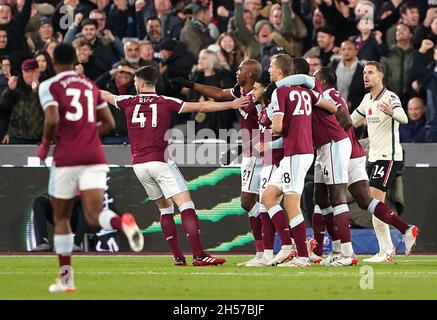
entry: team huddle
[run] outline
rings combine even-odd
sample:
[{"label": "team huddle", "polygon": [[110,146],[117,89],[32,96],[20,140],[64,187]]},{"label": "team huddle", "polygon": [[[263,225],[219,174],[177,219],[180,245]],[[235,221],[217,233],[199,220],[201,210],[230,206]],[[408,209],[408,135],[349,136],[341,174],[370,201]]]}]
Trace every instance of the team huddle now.
[{"label": "team huddle", "polygon": [[[201,244],[199,220],[185,180],[174,162],[168,159],[166,152],[168,144],[164,137],[174,113],[211,112],[232,109],[239,109],[242,133],[241,194],[241,205],[248,213],[250,227],[256,243],[256,256],[238,266],[255,266],[306,267],[314,263],[330,266],[346,266],[358,264],[351,242],[349,209],[346,200],[347,188],[361,208],[371,213],[380,250],[369,262],[391,261],[394,251],[388,227],[388,223],[403,233],[407,256],[411,252],[418,234],[418,228],[407,224],[384,203],[385,193],[403,162],[398,130],[399,124],[408,121],[398,97],[382,86],[383,71],[378,62],[369,62],[364,69],[364,83],[369,91],[358,108],[350,116],[346,103],[336,89],[336,74],[331,68],[322,68],[312,77],[308,76],[309,66],[305,60],[280,54],[273,57],[269,70],[271,83],[267,85],[261,78],[262,68],[257,60],[249,59],[242,62],[237,73],[237,85],[230,89],[222,89],[179,80],[182,85],[189,86],[206,96],[227,102],[184,102],[175,98],[157,95],[154,89],[160,73],[153,65],[139,68],[135,75],[136,96],[117,96],[105,91],[100,91],[92,81],[74,72],[75,52],[71,45],[61,44],[56,47],[54,57],[56,76],[42,83],[39,90],[40,99],[45,113],[43,140],[36,153],[43,160],[47,157],[51,142],[56,141],[54,160],[50,173],[49,189],[55,217],[54,247],[60,262],[60,278],[48,288],[52,292],[75,292],[71,263],[73,237],[69,224],[72,200],[79,189],[82,193],[84,214],[90,226],[99,226],[108,230],[123,230],[133,251],[142,251],[144,240],[133,215],[126,213],[120,217],[110,210],[102,210],[102,202],[108,168],[99,136],[114,128],[114,120],[107,106],[108,102],[125,112],[131,148],[133,169],[150,199],[154,200],[160,211],[161,228],[174,257],[174,265],[183,266],[188,263],[179,246],[174,218],[174,204],[178,205],[184,230],[192,249],[194,266],[220,265],[225,259],[214,257],[204,251]],[[306,174],[314,163],[315,205],[312,224],[315,238],[307,243],[306,226],[300,205]],[[370,143],[369,165],[366,169],[365,153],[354,133],[353,126],[367,119]],[[323,258],[323,241],[326,228],[332,239],[333,251]],[[276,232],[281,239],[281,249],[275,256],[272,250]]]}]

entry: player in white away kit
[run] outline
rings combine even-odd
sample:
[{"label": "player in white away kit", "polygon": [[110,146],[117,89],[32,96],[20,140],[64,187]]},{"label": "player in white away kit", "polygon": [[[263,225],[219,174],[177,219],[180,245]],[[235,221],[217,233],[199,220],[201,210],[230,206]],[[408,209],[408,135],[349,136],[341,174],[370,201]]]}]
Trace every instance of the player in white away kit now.
[{"label": "player in white away kit", "polygon": [[[386,89],[383,85],[384,70],[380,63],[373,61],[368,61],[363,72],[365,88],[371,92],[366,94],[358,108],[351,115],[354,125],[360,124],[366,118],[369,138],[369,165],[367,169],[370,180],[370,192],[373,198],[384,203],[387,190],[396,178],[396,172],[403,167],[403,156],[402,147],[399,141],[399,123],[408,123],[408,119],[403,109],[399,98],[395,93]],[[372,257],[363,261],[367,262],[391,262],[395,251],[391,238],[388,225],[373,215],[372,219],[379,246],[379,253]],[[406,246],[406,254],[408,255],[414,244],[419,231],[416,226],[409,227],[403,226],[400,230],[404,235],[404,239]],[[378,203],[376,202],[371,209],[375,210]]]},{"label": "player in white away kit", "polygon": [[39,90],[40,101],[45,113],[44,131],[41,145],[37,149],[37,156],[43,160],[47,157],[51,142],[55,141],[54,161],[50,171],[50,178],[48,191],[54,214],[54,246],[60,262],[60,278],[48,288],[50,292],[76,292],[73,279],[73,270],[71,266],[71,255],[73,250],[74,238],[70,226],[70,218],[73,201],[77,190],[81,191],[83,211],[88,224],[93,227],[100,226],[107,230],[117,230],[122,229],[126,235],[133,250],[140,251],[143,247],[143,237],[132,215],[127,213],[120,217],[110,210],[103,210],[103,198],[106,185],[106,175],[109,170],[99,136],[107,133],[114,128],[114,119],[106,104],[101,98],[99,89],[91,80],[73,71],[76,55],[74,48],[67,44],[62,44],[55,47],[54,58],[55,76],[41,83]]},{"label": "player in white away kit", "polygon": [[197,214],[185,181],[175,163],[168,159],[167,149],[168,143],[165,139],[166,134],[170,127],[171,118],[174,113],[211,112],[248,106],[250,98],[244,97],[228,102],[214,102],[208,101],[197,103],[187,103],[179,99],[156,95],[155,86],[159,76],[159,71],[154,66],[146,66],[138,69],[135,75],[135,85],[138,95],[134,96],[116,96],[102,90],[103,99],[121,109],[126,113],[128,132],[131,143],[132,161],[134,171],[149,197],[156,202],[161,214],[160,220],[164,235],[172,251],[176,265],[182,266],[186,265],[186,259],[179,247],[174,219],[174,202],[179,207],[183,227],[192,247],[194,266],[216,265],[225,263],[225,259],[213,257],[203,251],[200,239],[200,228]]}]

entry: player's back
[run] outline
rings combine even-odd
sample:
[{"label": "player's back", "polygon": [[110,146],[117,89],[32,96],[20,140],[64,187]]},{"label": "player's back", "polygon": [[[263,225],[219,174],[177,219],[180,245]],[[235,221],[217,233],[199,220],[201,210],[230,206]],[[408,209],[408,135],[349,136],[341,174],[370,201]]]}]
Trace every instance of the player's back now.
[{"label": "player's back", "polygon": [[[365,156],[364,150],[355,134],[354,126],[351,126],[346,132],[346,133],[350,140],[352,145],[351,159],[358,158]],[[347,104],[341,95],[339,91],[333,88],[331,88],[324,91],[324,96],[326,100],[333,102],[337,106],[341,105],[341,107],[350,112]]]},{"label": "player's back", "polygon": [[297,154],[313,154],[312,123],[312,111],[314,106],[318,104],[322,96],[319,93],[301,86],[293,86],[289,87],[281,87],[275,90],[272,96],[272,103],[279,105],[274,109],[274,113],[284,113],[282,133],[284,148],[284,155],[289,156]]},{"label": "player's back", "polygon": [[[340,125],[337,120],[334,114],[332,114],[325,110],[320,108],[315,108],[313,116],[313,131],[314,147],[320,147],[331,142],[332,141],[337,142],[346,138],[347,138],[347,134]],[[323,97],[327,100],[333,103],[338,107],[342,103],[341,100],[343,100],[340,95],[338,91],[333,88],[329,88],[323,92]]]},{"label": "player's back", "polygon": [[99,88],[88,78],[73,71],[65,71],[41,83],[40,88],[40,98],[43,109],[51,105],[56,105],[59,113],[59,121],[56,133],[56,145],[54,153],[54,159],[56,167],[101,164],[106,163],[106,159],[98,132],[97,124],[96,120],[97,116],[96,111],[107,106],[106,102],[101,99]]},{"label": "player's back", "polygon": [[166,162],[165,153],[168,143],[165,139],[165,134],[170,128],[171,119],[173,114],[181,111],[183,107],[184,102],[181,100],[164,96],[160,96],[154,93],[148,94],[141,94],[133,96],[118,96],[116,99],[116,106],[125,111],[129,138],[131,143],[132,161],[133,164],[143,163],[153,161],[157,161]]}]

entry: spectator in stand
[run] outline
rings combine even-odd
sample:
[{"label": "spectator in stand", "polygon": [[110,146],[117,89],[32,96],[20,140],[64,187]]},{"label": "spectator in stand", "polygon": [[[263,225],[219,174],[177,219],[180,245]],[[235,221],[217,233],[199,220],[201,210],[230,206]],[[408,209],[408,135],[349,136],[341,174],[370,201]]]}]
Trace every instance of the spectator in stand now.
[{"label": "spectator in stand", "polygon": [[150,41],[153,45],[156,52],[159,52],[162,41],[163,41],[161,20],[158,17],[154,16],[148,18],[145,25],[143,20],[142,7],[139,6],[144,3],[138,0],[135,5],[136,7],[137,18],[138,38],[146,41]]},{"label": "spectator in stand", "polygon": [[322,13],[319,8],[316,7],[312,12],[311,20],[306,22],[306,26],[308,31],[307,34],[308,34],[305,40],[304,47],[304,52],[305,52],[309,50],[313,47],[317,45],[317,33],[316,31],[320,28],[326,26],[326,21]]},{"label": "spectator in stand", "polygon": [[[103,84],[104,78],[96,82],[99,87],[116,95],[135,95],[136,93],[134,82],[135,67],[134,69],[127,63],[123,62],[109,72],[109,81]],[[114,130],[110,134],[103,137],[102,139],[102,143],[107,144],[129,144],[125,113],[121,110],[110,104],[110,109],[113,115],[116,125]]]},{"label": "spectator in stand", "polygon": [[53,16],[51,17],[52,21],[53,27],[56,33],[60,33],[64,36],[67,31],[69,26],[66,25],[67,21],[66,19],[68,14],[70,15],[70,19],[73,19],[73,15],[79,3],[79,0],[64,0],[59,2],[55,9]]},{"label": "spectator in stand", "polygon": [[144,41],[144,40],[139,42],[140,50],[140,59],[141,57],[140,63],[142,66],[151,64],[156,66],[157,68],[158,66],[158,62],[159,62],[155,57],[155,51],[153,45],[150,41]]},{"label": "spectator in stand", "polygon": [[39,51],[43,49],[46,42],[52,38],[54,37],[54,29],[52,25],[51,19],[47,17],[42,17],[38,22],[38,33],[37,38],[33,39],[29,37],[27,41],[30,51],[33,52]]},{"label": "spectator in stand", "polygon": [[128,40],[124,45],[124,59],[128,62],[130,66],[136,69],[141,66],[140,63],[141,58],[140,55],[140,47],[137,41],[133,40]]},{"label": "spectator in stand", "polygon": [[[36,39],[38,35],[39,21],[45,17],[50,19],[56,9],[48,3],[42,3],[38,4],[33,1],[31,8],[31,16],[25,30],[26,34],[26,38],[30,36],[32,39]],[[17,0],[16,11],[18,12],[23,12],[25,0]]]},{"label": "spectator in stand", "polygon": [[[434,42],[432,43],[437,43],[437,7],[433,7],[428,9],[426,17],[422,24],[417,28],[415,35],[413,39],[413,45],[416,50],[420,48],[424,39],[428,39]],[[435,51],[431,47],[426,54],[426,60],[424,60],[425,65],[431,64],[434,60],[433,56]]]},{"label": "spectator in stand", "polygon": [[368,61],[379,61],[381,57],[387,54],[387,47],[382,38],[383,36],[382,32],[378,30],[373,32],[374,27],[373,22],[367,19],[361,19],[357,24],[357,28],[360,33],[360,35],[352,37],[352,41],[353,41],[358,52],[358,59],[364,63]]},{"label": "spectator in stand", "polygon": [[[199,54],[198,63],[192,75],[192,81],[200,84],[222,88],[228,88],[233,86],[235,75],[231,74],[229,70],[223,69],[220,65],[218,55],[210,50],[204,49]],[[232,129],[234,122],[237,122],[237,118],[235,110],[226,110],[207,114],[207,113],[200,112],[192,114],[192,118],[196,123],[196,131],[208,128],[214,131],[217,137],[219,136],[219,129]],[[195,102],[208,100],[209,98],[200,94],[193,89],[191,89],[188,96],[188,101],[195,101]]]},{"label": "spectator in stand", "polygon": [[36,52],[35,57],[34,57],[37,62],[39,66],[40,73],[39,82],[41,82],[50,78],[54,76],[56,74],[55,73],[52,61],[49,55],[46,51],[40,51]]},{"label": "spectator in stand", "polygon": [[83,74],[90,78],[90,79],[95,80],[100,76],[106,71],[100,64],[96,63],[97,59],[97,55],[94,54],[92,45],[86,38],[82,37],[74,40],[73,45],[76,51],[77,61],[78,63],[75,68],[75,71],[79,73],[79,74]]},{"label": "spectator in stand", "polygon": [[162,43],[160,54],[162,58],[162,62],[160,66],[160,71],[162,78],[162,83],[158,83],[159,85],[157,89],[158,93],[163,95],[174,96],[175,94],[171,87],[171,81],[179,77],[187,79],[195,62],[191,54],[187,53],[184,49],[184,45],[174,40],[167,40]]},{"label": "spectator in stand", "polygon": [[[94,20],[90,19],[84,19],[81,23],[81,30],[83,37],[89,41],[92,46],[92,50],[95,57],[100,57],[94,62],[98,65],[99,69],[103,69],[103,72],[108,71],[114,62],[118,60],[115,52],[111,45],[107,44],[105,40],[98,36],[97,31],[98,26],[98,22]],[[73,43],[75,36],[75,27],[70,28],[65,37],[64,42],[69,43]]]},{"label": "spectator in stand", "polygon": [[[5,55],[1,57],[0,83],[0,96],[8,87],[8,82],[14,73],[11,60],[8,56]],[[10,115],[10,111],[0,108],[0,143],[4,144],[9,142],[9,135],[7,135],[7,130],[9,122]]]},{"label": "spectator in stand", "polygon": [[137,22],[140,20],[147,21],[151,17],[158,17],[160,20],[162,28],[161,36],[165,39],[180,39],[180,32],[183,26],[183,21],[179,18],[174,10],[172,10],[172,6],[170,0],[137,0],[135,7],[137,8],[141,8],[140,11],[144,19],[138,19],[138,12],[137,15]]},{"label": "spectator in stand", "polygon": [[[266,19],[260,13],[263,6],[263,0],[234,0],[234,8],[236,12],[236,8],[235,4],[239,3],[242,7],[244,1],[244,10],[242,15],[245,22],[246,27],[252,32],[254,31],[254,27],[256,23],[260,21]],[[236,17],[237,15],[235,11],[234,14],[235,16],[229,19],[228,23],[227,32],[233,32],[237,28]],[[243,7],[240,8],[243,10]]]},{"label": "spectator in stand", "polygon": [[335,46],[335,35],[336,37],[335,29],[329,26],[319,27],[316,32],[317,36],[317,41],[318,45],[314,47],[307,51],[303,57],[306,59],[311,56],[317,56],[321,59],[323,66],[327,66],[331,59],[331,57],[339,52],[339,48]]},{"label": "spectator in stand", "polygon": [[55,47],[56,47],[58,43],[56,39],[52,38],[47,41],[44,46],[43,51],[46,51],[48,53],[52,60],[53,62],[54,55],[53,55]]},{"label": "spectator in stand", "polygon": [[0,97],[0,107],[3,112],[10,113],[9,124],[7,132],[10,144],[36,144],[41,141],[44,119],[43,111],[39,101],[38,92],[40,71],[38,63],[33,59],[28,59],[23,62],[21,67],[22,73],[22,77],[13,76],[9,78],[8,84],[8,88],[4,91]]},{"label": "spectator in stand", "polygon": [[91,11],[98,8],[97,4],[98,0],[80,0],[78,5],[76,8],[75,13],[81,13],[84,17],[88,17]]},{"label": "spectator in stand", "polygon": [[8,4],[0,4],[0,29],[7,31],[8,35],[9,42],[9,46],[10,50],[28,51],[25,38],[25,29],[28,22],[30,18],[32,0],[25,0],[23,8],[21,12],[13,15],[12,7]]},{"label": "spectator in stand", "polygon": [[425,117],[426,107],[424,101],[420,98],[414,97],[409,100],[407,108],[408,112],[409,122],[406,124],[401,124],[399,129],[400,131],[400,143],[420,143],[425,142],[425,133],[426,115]]},{"label": "spectator in stand", "polygon": [[357,51],[354,44],[351,40],[346,40],[341,43],[340,50],[341,59],[334,59],[329,66],[336,72],[337,78],[337,88],[349,106],[350,113],[352,113],[360,104],[366,92],[364,87],[363,72],[364,68],[357,57]]},{"label": "spectator in stand", "polygon": [[[427,101],[426,113],[425,138],[426,142],[437,142],[437,73],[436,69],[437,63],[437,48],[431,40],[424,39],[420,48],[413,61],[411,69],[413,78],[417,80],[420,86],[426,88],[426,103]],[[431,49],[434,49],[434,61],[428,66],[424,65],[427,59],[426,53]]]},{"label": "spectator in stand", "polygon": [[210,35],[209,31],[208,26],[211,20],[211,15],[207,7],[201,6],[197,6],[194,11],[192,19],[186,21],[184,26],[181,31],[180,36],[180,40],[187,46],[187,51],[191,53],[194,57],[198,57],[200,50],[207,48],[210,44],[214,43],[214,39]]},{"label": "spectator in stand", "polygon": [[231,33],[225,32],[220,35],[216,43],[220,46],[222,54],[232,73],[236,73],[240,64],[244,59],[244,53],[242,49],[241,49],[237,40]]},{"label": "spectator in stand", "polygon": [[407,25],[403,23],[399,23],[396,28],[396,44],[390,48],[387,55],[380,60],[384,68],[384,83],[387,88],[397,94],[400,98],[403,106],[407,106],[409,98],[413,96],[413,92],[411,88],[412,81],[411,76],[411,66],[415,52],[412,46],[412,40],[413,36],[412,29]]},{"label": "spectator in stand", "polygon": [[107,15],[106,28],[110,30],[114,35],[120,39],[122,39],[125,37],[137,37],[137,32],[135,20],[135,11],[133,10],[133,6],[129,5],[129,0],[114,0]]},{"label": "spectator in stand", "polygon": [[[399,8],[399,13],[400,11],[401,18],[399,22],[405,24],[411,29],[413,36],[419,25],[420,15],[419,6],[415,3],[411,1],[408,1],[401,4]],[[395,24],[386,31],[385,36],[385,42],[389,48],[396,45],[396,33],[398,24]]]},{"label": "spectator in stand", "polygon": [[310,69],[309,74],[310,76],[314,76],[315,72],[322,68],[323,66],[322,62],[319,56],[310,56],[306,58],[307,63],[308,62]]}]

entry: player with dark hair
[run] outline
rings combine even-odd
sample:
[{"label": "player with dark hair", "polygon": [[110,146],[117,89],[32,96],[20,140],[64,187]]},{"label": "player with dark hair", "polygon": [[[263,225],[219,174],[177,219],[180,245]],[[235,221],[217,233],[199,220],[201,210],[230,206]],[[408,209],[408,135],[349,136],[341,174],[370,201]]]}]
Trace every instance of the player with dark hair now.
[{"label": "player with dark hair", "polygon": [[186,266],[186,259],[179,247],[174,218],[174,202],[178,206],[181,213],[182,224],[192,248],[194,266],[216,265],[225,263],[225,259],[215,258],[204,252],[201,245],[199,220],[185,180],[174,162],[169,159],[166,150],[168,143],[165,139],[166,132],[170,129],[170,121],[173,113],[210,112],[225,110],[233,108],[243,108],[249,104],[249,97],[244,97],[228,102],[214,102],[208,101],[196,103],[186,102],[178,99],[165,96],[160,96],[155,93],[155,86],[159,77],[159,70],[153,66],[144,66],[137,70],[134,78],[137,95],[133,96],[116,96],[106,91],[102,91],[102,96],[104,100],[123,110],[126,116],[129,138],[131,142],[132,162],[134,171],[149,197],[156,202],[161,214],[160,219],[162,230],[174,256],[175,265]]},{"label": "player with dark hair", "polygon": [[[358,140],[352,127],[347,105],[345,101],[340,94],[335,88],[337,81],[336,73],[333,69],[326,67],[322,67],[315,75],[324,93],[324,97],[337,105],[336,118],[347,133],[352,144],[352,150],[348,168],[348,189],[360,208],[368,211],[384,222],[392,225],[405,234],[406,230],[410,227],[385,204],[375,199],[370,195],[368,177],[366,170],[366,159],[364,150]],[[334,244],[338,240],[338,236],[332,222],[332,213],[325,209],[330,206],[328,195],[326,189],[320,188],[316,197],[320,200],[319,206],[321,212],[314,213],[313,218],[313,225],[314,235],[318,244],[314,249],[314,254],[320,257],[323,253],[323,234],[326,226]],[[413,237],[406,238],[407,255],[416,241]],[[329,256],[321,264],[328,265],[335,260],[335,254],[339,253],[338,249],[333,251],[334,255]]]},{"label": "player with dark hair", "polygon": [[[280,162],[279,169],[274,172],[262,197],[262,204],[266,207],[274,225],[281,239],[282,248],[279,252],[268,264],[285,266],[302,267],[309,266],[308,254],[306,243],[306,228],[303,216],[300,209],[300,196],[303,190],[305,176],[313,161],[314,156],[313,147],[312,126],[313,106],[323,108],[330,112],[335,112],[335,106],[322,98],[321,94],[301,86],[282,86],[277,83],[278,87],[273,92],[271,104],[273,106],[272,129],[273,134],[282,135],[284,148],[284,157]],[[295,72],[292,58],[284,53],[273,57],[269,70],[272,82],[282,80]],[[290,227],[296,244],[298,256],[287,262],[292,251],[290,235]],[[282,193],[284,197],[284,206],[288,216],[287,218],[278,202]]]},{"label": "player with dark hair", "polygon": [[392,184],[396,176],[397,171],[403,167],[403,155],[402,146],[399,141],[399,123],[408,123],[408,118],[403,109],[399,98],[395,93],[388,90],[383,86],[384,71],[383,67],[378,61],[368,61],[364,68],[363,74],[365,89],[370,91],[363,99],[361,103],[351,116],[355,126],[367,118],[367,128],[369,135],[369,152],[367,173],[370,180],[370,195],[374,198],[368,206],[367,210],[373,214],[372,219],[380,250],[375,256],[364,260],[366,262],[391,262],[395,249],[391,239],[389,227],[384,220],[398,228],[404,235],[404,240],[406,248],[405,253],[408,255],[414,245],[419,231],[416,226],[409,226],[397,217],[388,207],[384,206],[386,191]]},{"label": "player with dark hair", "polygon": [[74,48],[68,44],[60,44],[54,50],[54,60],[55,76],[41,83],[39,90],[40,101],[45,113],[45,118],[42,142],[37,150],[38,157],[43,160],[47,157],[51,142],[56,142],[54,154],[54,162],[50,171],[49,192],[54,214],[54,246],[59,258],[61,270],[61,276],[54,284],[49,287],[49,292],[70,292],[75,291],[71,261],[74,239],[69,223],[73,201],[77,191],[81,190],[83,211],[89,226],[99,226],[108,230],[117,230],[122,229],[126,235],[133,250],[140,251],[143,247],[143,237],[132,215],[126,212],[121,218],[110,210],[103,210],[103,200],[107,174],[109,170],[99,136],[107,133],[114,128],[114,120],[106,103],[102,100],[99,89],[91,80],[73,71],[76,55]]},{"label": "player with dark hair", "polygon": [[[237,84],[234,88],[228,89],[223,89],[216,87],[203,85],[182,79],[175,79],[176,82],[186,87],[193,88],[204,95],[219,101],[230,100],[240,96],[247,96],[251,98],[251,102],[248,107],[239,109],[240,117],[240,124],[242,136],[243,152],[241,167],[241,205],[244,210],[248,212],[250,229],[255,240],[256,249],[256,253],[255,257],[245,262],[237,264],[243,266],[263,257],[264,251],[262,236],[262,226],[259,209],[260,174],[262,167],[261,159],[252,153],[251,143],[258,134],[258,116],[262,106],[256,104],[256,99],[254,93],[257,81],[262,73],[262,68],[260,63],[253,59],[249,59],[242,62],[239,67],[237,73]],[[234,152],[236,156],[239,154],[233,148],[228,152]]]},{"label": "player with dark hair", "polygon": [[[313,114],[312,124],[313,140],[314,146],[317,150],[317,155],[315,163],[315,210],[318,214],[320,210],[319,203],[325,200],[317,198],[319,194],[326,194],[325,190],[319,191],[320,188],[329,190],[329,201],[326,210],[333,213],[334,219],[333,223],[337,229],[338,235],[341,242],[341,257],[331,264],[339,266],[353,265],[357,263],[352,246],[350,232],[350,214],[346,199],[346,195],[348,179],[348,173],[347,169],[352,147],[349,139],[346,133],[339,124],[334,115],[319,108],[315,108]],[[295,59],[299,67],[301,72],[309,71],[309,67],[304,59]],[[321,258],[310,257],[313,262],[321,262]]]}]

